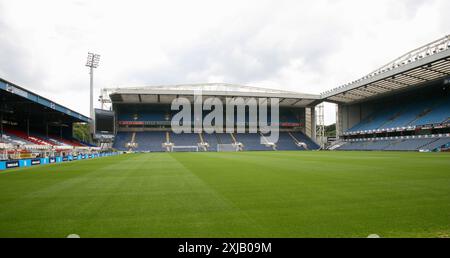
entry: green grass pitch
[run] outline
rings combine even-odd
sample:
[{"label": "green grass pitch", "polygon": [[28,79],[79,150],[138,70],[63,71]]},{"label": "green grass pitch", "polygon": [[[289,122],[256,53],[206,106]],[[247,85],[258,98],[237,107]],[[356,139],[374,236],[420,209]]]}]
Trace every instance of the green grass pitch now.
[{"label": "green grass pitch", "polygon": [[133,154],[0,172],[0,237],[65,237],[70,234],[77,234],[83,237],[366,237],[370,234],[377,234],[383,237],[450,237],[450,155],[443,153],[357,152],[244,152],[240,153],[175,153]]}]

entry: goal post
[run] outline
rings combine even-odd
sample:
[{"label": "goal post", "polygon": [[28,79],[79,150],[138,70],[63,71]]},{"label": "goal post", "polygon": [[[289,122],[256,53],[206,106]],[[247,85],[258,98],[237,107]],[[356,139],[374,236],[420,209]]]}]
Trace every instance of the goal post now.
[{"label": "goal post", "polygon": [[199,151],[199,147],[197,146],[172,146],[172,152],[197,152]]},{"label": "goal post", "polygon": [[239,146],[235,144],[217,144],[217,152],[235,152],[239,151]]}]

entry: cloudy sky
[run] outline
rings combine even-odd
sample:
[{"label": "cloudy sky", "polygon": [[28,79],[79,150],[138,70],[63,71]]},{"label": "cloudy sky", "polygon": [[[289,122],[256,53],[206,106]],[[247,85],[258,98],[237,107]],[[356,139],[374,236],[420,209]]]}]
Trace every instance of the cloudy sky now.
[{"label": "cloudy sky", "polygon": [[[84,66],[88,50],[102,54],[100,66],[95,73],[96,92],[105,87],[217,82],[222,82],[283,89],[309,93],[319,93],[363,76],[406,52],[450,33],[450,0],[378,0],[374,1],[346,0],[283,1],[251,0],[202,0],[126,1],[42,0],[38,1],[10,0],[0,0],[0,76],[87,115],[89,108],[88,69]],[[334,108],[328,105],[326,115],[327,124],[334,121]]]}]

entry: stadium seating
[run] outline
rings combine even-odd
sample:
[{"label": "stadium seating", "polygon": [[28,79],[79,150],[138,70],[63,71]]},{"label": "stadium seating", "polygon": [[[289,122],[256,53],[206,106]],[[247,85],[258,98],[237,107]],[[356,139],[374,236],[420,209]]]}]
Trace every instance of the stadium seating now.
[{"label": "stadium seating", "polygon": [[[166,132],[137,132],[135,138],[135,142],[136,142],[138,146],[136,149],[138,151],[142,151],[161,152],[166,150],[162,147],[162,144],[166,142]],[[131,134],[130,132],[129,141],[131,140]]]},{"label": "stadium seating", "polygon": [[[166,150],[162,146],[163,143],[166,142],[166,136],[165,132],[136,132],[134,140],[136,144],[136,148],[132,148],[136,151],[144,151],[161,152]],[[116,150],[126,151],[130,149],[127,144],[132,142],[133,133],[129,132],[117,132],[113,146]]]},{"label": "stadium seating", "polygon": [[408,150],[417,150],[421,149],[422,146],[425,146],[429,144],[436,139],[424,138],[426,139],[411,139],[396,141],[392,143],[386,148],[383,150],[393,150],[397,151]]},{"label": "stadium seating", "polygon": [[316,150],[320,148],[321,147],[310,138],[301,132],[296,132],[291,134],[300,142],[302,142],[306,144],[309,150]]},{"label": "stadium seating", "polygon": [[[210,134],[206,133],[202,133],[203,141],[209,145],[208,151],[217,151],[217,144],[224,144],[243,143],[243,151],[271,151],[273,148],[260,143],[260,134],[236,134],[232,135],[228,133],[216,133]],[[155,152],[166,151],[166,149],[162,147],[162,144],[166,142],[166,132],[137,132],[134,139],[138,146],[133,150],[138,151],[151,151]],[[319,149],[319,146],[302,133],[293,133],[292,136],[288,133],[281,133],[279,141],[277,144],[279,150],[304,150],[305,148],[297,146],[295,138],[300,142],[307,144],[309,150]],[[175,146],[197,146],[201,141],[199,134],[192,133],[190,134],[176,134],[171,132],[169,135],[170,141]],[[130,149],[125,146],[131,142],[133,133],[129,132],[120,132],[117,133],[113,147],[118,150],[125,151]]]},{"label": "stadium seating", "polygon": [[170,141],[176,146],[198,146],[198,144],[200,141],[199,135],[195,133],[187,134],[180,134],[170,133]]},{"label": "stadium seating", "polygon": [[218,136],[216,134],[212,134],[205,133],[201,134],[203,135],[204,142],[208,143],[209,145],[208,151],[217,151],[217,144],[219,144]]},{"label": "stadium seating", "polygon": [[82,147],[87,146],[74,139],[66,139],[53,135],[49,137],[43,135],[39,133],[31,133],[28,135],[24,132],[17,129],[6,128],[1,141],[15,145],[36,145],[57,146],[61,146]]},{"label": "stadium seating", "polygon": [[336,149],[341,150],[369,150],[374,151],[378,150],[393,151],[408,151],[429,150],[431,151],[449,143],[450,141],[450,137],[430,137],[426,138],[403,139],[381,140],[372,140],[360,141],[348,142]]},{"label": "stadium seating", "polygon": [[369,131],[372,130],[382,129],[403,128],[413,126],[417,126],[442,123],[448,120],[450,116],[450,97],[448,96],[435,99],[426,99],[415,101],[402,102],[386,106],[376,111],[348,130],[347,132]]},{"label": "stadium seating", "polygon": [[230,144],[234,143],[233,140],[233,139],[229,133],[218,133],[217,135],[216,133],[217,140],[218,138],[218,143],[221,144]]},{"label": "stadium seating", "polygon": [[127,132],[118,132],[115,137],[115,142],[114,140],[113,148],[123,151],[128,150],[127,146],[125,145],[131,141],[131,133]]},{"label": "stadium seating", "polygon": [[32,144],[41,145],[53,146],[58,145],[53,143],[52,142],[39,137],[35,135],[26,135],[28,134],[24,132],[16,129],[5,128],[5,130],[9,135],[13,135],[26,141],[27,142],[31,142]]},{"label": "stadium seating", "polygon": [[429,150],[433,150],[449,144],[450,142],[450,138],[448,137],[443,137],[445,138],[439,138],[434,140],[436,141],[433,141],[426,145],[421,147],[422,149]]},{"label": "stadium seating", "polygon": [[[95,145],[87,142],[81,141],[79,141],[79,142],[82,146],[91,147],[98,147]],[[76,141],[78,140],[73,140]]]},{"label": "stadium seating", "polygon": [[261,144],[260,140],[261,136],[258,134],[237,134],[235,135],[237,142],[243,143],[243,149],[247,151],[263,151],[274,150],[270,147],[266,147],[265,145]]},{"label": "stadium seating", "polygon": [[277,150],[304,150],[304,148],[297,145],[295,141],[289,133],[283,132],[282,131],[279,135],[279,139],[277,143]]},{"label": "stadium seating", "polygon": [[9,143],[15,145],[30,145],[34,144],[33,142],[25,140],[25,139],[15,136],[12,134],[8,134],[4,133],[2,137],[2,141],[6,143]]},{"label": "stadium seating", "polygon": [[423,125],[425,125],[437,123],[444,122],[448,120],[450,116],[450,100],[446,100],[437,104],[437,105],[430,109],[430,111],[423,116],[420,117],[411,123],[412,126]]},{"label": "stadium seating", "polygon": [[66,139],[58,137],[51,137],[66,144],[71,146],[78,147],[85,147],[88,145],[85,145],[78,141],[74,139]]}]

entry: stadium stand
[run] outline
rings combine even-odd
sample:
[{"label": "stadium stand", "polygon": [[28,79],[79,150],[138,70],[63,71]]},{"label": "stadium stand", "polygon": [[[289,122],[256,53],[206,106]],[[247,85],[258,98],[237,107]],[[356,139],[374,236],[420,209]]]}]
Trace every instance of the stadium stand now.
[{"label": "stadium stand", "polygon": [[322,99],[337,104],[337,120],[336,129],[339,135],[337,141],[331,145],[329,149],[335,150],[375,150],[420,151],[444,149],[450,132],[450,36],[446,36],[409,52],[392,61],[386,65],[359,79],[328,91],[321,94]]},{"label": "stadium stand", "polygon": [[33,142],[25,140],[25,139],[17,137],[12,134],[7,134],[5,131],[2,136],[2,141],[6,143],[17,145],[32,145],[33,143]]},{"label": "stadium stand", "polygon": [[217,144],[219,144],[218,136],[216,134],[212,134],[204,133],[202,135],[205,142],[208,143],[209,147],[208,148],[209,151],[217,151]]},{"label": "stadium stand", "polygon": [[163,143],[167,142],[166,136],[166,132],[137,132],[136,135],[136,142],[138,146],[136,150],[139,151],[143,151],[160,152],[165,150],[162,146]]},{"label": "stadium stand", "polygon": [[298,146],[292,136],[288,133],[287,133],[284,132],[280,133],[278,142],[276,143],[277,147],[276,145],[277,150],[305,150],[305,148]]},{"label": "stadium stand", "polygon": [[4,131],[11,135],[15,135],[14,136],[22,139],[28,142],[39,145],[45,145],[52,146],[59,145],[43,138],[41,138],[35,135],[29,134],[26,133],[26,132],[15,129],[7,128],[5,128]]},{"label": "stadium stand", "polygon": [[424,125],[444,123],[450,115],[450,98],[447,96],[443,97],[437,96],[435,98],[419,100],[411,99],[405,100],[401,102],[390,105],[386,105],[385,108],[375,112],[370,115],[360,123],[348,130],[348,132],[358,132],[371,131],[379,129],[404,128]]},{"label": "stadium stand", "polygon": [[236,134],[235,137],[236,137],[236,141],[242,143],[243,145],[243,149],[247,151],[266,151],[273,150],[269,145],[269,147],[263,144],[261,144],[261,135],[257,134]]},{"label": "stadium stand", "polygon": [[292,135],[297,141],[301,143],[305,143],[306,144],[308,149],[311,150],[316,150],[320,148],[321,147],[310,138],[303,133],[301,132],[293,132]]},{"label": "stadium stand", "polygon": [[194,133],[186,134],[176,134],[171,132],[170,135],[170,141],[176,146],[198,146],[198,145],[200,141],[199,135]]},{"label": "stadium stand", "polygon": [[[260,143],[260,134],[238,134],[236,129],[233,133],[217,133],[209,134],[205,132],[198,134],[184,134],[178,135],[171,132],[171,119],[179,111],[171,111],[171,105],[173,100],[178,97],[182,97],[192,102],[194,93],[198,90],[202,91],[205,100],[207,96],[220,99],[224,104],[229,96],[238,96],[246,101],[248,106],[245,110],[245,123],[241,124],[236,123],[239,110],[235,110],[234,120],[237,127],[243,125],[248,129],[250,125],[249,112],[251,106],[247,100],[266,99],[272,97],[281,100],[279,111],[280,120],[278,126],[287,132],[295,133],[306,132],[306,109],[318,100],[319,95],[315,95],[261,88],[238,85],[210,83],[210,84],[153,86],[149,87],[102,89],[102,99],[108,99],[116,116],[115,127],[116,129],[114,147],[120,150],[149,151],[170,151],[177,147],[198,146],[198,150],[217,151],[219,145],[233,145],[237,150],[252,151],[275,150],[270,144],[265,145]],[[299,140],[315,147],[314,142],[302,133]],[[267,108],[267,122],[271,123],[271,109]],[[192,115],[191,122],[195,120],[194,111],[194,106],[191,106]],[[289,143],[296,146],[293,137],[289,136]],[[132,141],[132,133],[135,133],[135,145]],[[289,148],[285,149],[302,150],[307,148]],[[202,115],[203,119],[209,112],[205,111]],[[227,110],[223,109],[225,118]],[[170,132],[167,138],[165,132]],[[310,131],[308,135],[314,135]],[[148,143],[152,141],[152,147]]]},{"label": "stadium stand", "polygon": [[23,88],[15,84],[0,78],[0,153],[1,155],[0,170],[12,168],[54,163],[105,156],[99,152],[103,151],[98,147],[92,145],[88,146],[73,138],[73,129],[75,123],[81,123],[88,124],[90,119],[78,113]]},{"label": "stadium stand", "polygon": [[442,147],[449,143],[450,143],[450,135],[445,136],[409,139],[400,139],[378,140],[362,140],[358,141],[348,142],[337,149],[342,150],[350,150],[357,151],[355,150],[376,151],[418,151],[422,150],[427,151],[432,151]]},{"label": "stadium stand", "polygon": [[233,139],[230,134],[226,133],[219,133],[215,134],[217,138],[219,144],[230,144],[234,143],[233,140]]},{"label": "stadium stand", "polygon": [[115,137],[115,139],[113,147],[114,148],[118,150],[123,151],[128,150],[127,146],[126,146],[130,141],[131,143],[131,133],[127,132],[118,132]]}]

